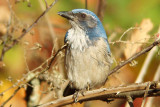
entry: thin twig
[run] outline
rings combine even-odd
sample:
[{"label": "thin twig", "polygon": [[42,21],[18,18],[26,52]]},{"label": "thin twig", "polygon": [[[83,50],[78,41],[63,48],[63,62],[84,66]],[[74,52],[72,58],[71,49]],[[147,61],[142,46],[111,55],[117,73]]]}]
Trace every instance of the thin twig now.
[{"label": "thin twig", "polygon": [[85,0],[85,9],[88,9],[88,0]]},{"label": "thin twig", "polygon": [[49,8],[48,4],[46,0],[44,0],[46,5],[46,9]]},{"label": "thin twig", "polygon": [[112,44],[112,45],[116,43],[120,43],[129,44],[150,44],[152,42],[142,42],[134,41],[136,42],[124,41],[120,40],[122,41],[117,40],[119,41],[108,42],[110,43],[108,44]]},{"label": "thin twig", "polygon": [[[23,31],[21,35],[17,38],[14,40],[13,39],[13,44],[12,45],[8,47],[5,45],[3,49],[4,49],[4,52],[7,52],[9,50],[18,43],[19,43],[20,40],[33,28],[45,14],[53,7],[58,0],[55,0],[42,14],[26,29],[23,29]],[[5,48],[6,46],[6,50]]]},{"label": "thin twig", "polygon": [[108,75],[110,75],[117,71],[118,70],[125,65],[129,63],[133,60],[140,56],[141,55],[151,50],[151,49],[159,44],[160,44],[160,41],[156,41],[152,43],[152,44],[141,51],[137,53],[128,59],[121,63],[113,69],[112,69]]},{"label": "thin twig", "polygon": [[[31,24],[29,28],[23,32],[21,36],[18,38],[14,40],[14,44],[13,45],[9,47],[5,50],[5,45],[2,51],[4,53],[10,49],[16,44],[18,43],[20,39],[24,37],[35,25],[47,12],[51,9],[58,0],[56,0],[48,7],[50,8],[48,8],[35,20],[33,24]],[[20,83],[26,79],[27,75],[25,76],[21,79],[21,80],[17,82],[13,85],[4,91],[0,93],[1,94],[3,95],[4,93],[11,89],[15,87],[19,87],[18,88],[22,85]],[[49,60],[53,58],[53,61],[57,55],[60,51],[58,50],[55,55],[56,56],[53,56],[43,63],[38,67],[31,71],[30,73],[38,70],[39,69],[41,69],[43,65],[45,65]],[[33,78],[30,78],[24,82],[27,83],[29,81],[30,81],[35,77],[31,77]],[[48,67],[45,68],[49,67],[48,68],[48,69],[43,70],[45,71],[41,72],[42,73],[49,69],[51,67],[46,66]],[[65,45],[64,45],[63,49],[59,49],[62,50],[64,49]],[[1,56],[2,58],[4,54],[2,54]],[[51,63],[53,62],[52,60]],[[38,74],[40,74],[39,72]]]},{"label": "thin twig", "polygon": [[151,85],[151,82],[148,82],[145,93],[144,92],[144,96],[141,107],[144,107],[145,102],[149,89]]},{"label": "thin twig", "polygon": [[106,0],[98,0],[97,7],[97,15],[102,22],[104,16],[106,5]]},{"label": "thin twig", "polygon": [[30,72],[29,65],[28,67],[26,55],[26,50],[24,48],[24,54],[23,58],[24,56],[24,61],[27,73],[28,72]]},{"label": "thin twig", "polygon": [[121,40],[125,34],[131,30],[136,29],[140,29],[140,27],[131,27],[125,31],[121,36],[119,39],[120,42]]},{"label": "thin twig", "polygon": [[[48,26],[48,29],[52,38],[55,50],[59,50],[58,49],[57,43],[58,44],[56,40],[57,40],[56,34],[55,33],[52,27],[52,24],[49,22],[51,22],[48,16],[48,15],[47,13],[44,17]],[[43,4],[42,0],[39,0],[40,8],[41,6],[42,11],[45,11],[45,8]],[[45,0],[46,2],[47,4],[47,1]]]},{"label": "thin twig", "polygon": [[[28,73],[32,73],[40,69],[42,69],[42,65],[43,66],[47,64],[46,68],[39,72],[35,73],[33,73],[35,74],[30,77],[26,77],[30,74],[25,75],[22,79],[21,79],[13,85],[7,89],[0,93],[0,95],[2,95],[9,90],[16,87],[21,87],[21,84],[25,84],[32,80],[33,79],[37,76],[41,74],[50,69],[51,66],[53,61],[54,61],[56,57],[59,53],[61,51],[67,47],[67,44],[63,45],[53,56],[52,54],[50,58],[49,58],[43,63],[38,67]],[[48,63],[47,65],[48,61],[50,61],[49,66]]]},{"label": "thin twig", "polygon": [[[155,75],[154,73],[154,77],[153,81],[159,81],[160,79],[160,63],[157,69]],[[149,97],[151,98],[148,98],[146,103],[145,106],[146,107],[151,107],[154,99],[154,97]]]},{"label": "thin twig", "polygon": [[8,5],[10,12],[10,16],[7,26],[7,30],[4,41],[3,42],[3,46],[1,55],[0,60],[1,62],[3,60],[5,52],[5,46],[9,35],[9,31],[11,23],[12,17],[12,7],[9,0],[7,0]]},{"label": "thin twig", "polygon": [[128,95],[127,97],[126,95],[128,103],[130,106],[130,107],[134,107],[133,102],[133,101],[132,97]]},{"label": "thin twig", "polygon": [[[46,21],[47,26],[48,24],[48,29],[52,38],[52,39],[54,46],[54,50],[57,51],[59,47],[58,46],[57,36],[56,35],[53,28],[52,27],[52,23],[49,22],[51,22],[48,16],[48,15],[47,13],[44,17]],[[63,71],[64,71],[62,63],[58,63],[59,70],[62,75],[64,76],[65,75]],[[39,0],[39,3],[42,10],[43,12],[45,10],[45,6],[43,4],[42,0]],[[59,61],[59,59],[56,60]]]},{"label": "thin twig", "polygon": [[67,43],[61,47],[55,54],[51,60],[51,63],[50,61],[48,69],[50,69],[51,65],[55,58],[58,54],[59,52],[66,48],[68,44]]},{"label": "thin twig", "polygon": [[0,105],[0,107],[4,107],[4,105],[12,99],[20,89],[22,87],[18,87],[10,97]]}]

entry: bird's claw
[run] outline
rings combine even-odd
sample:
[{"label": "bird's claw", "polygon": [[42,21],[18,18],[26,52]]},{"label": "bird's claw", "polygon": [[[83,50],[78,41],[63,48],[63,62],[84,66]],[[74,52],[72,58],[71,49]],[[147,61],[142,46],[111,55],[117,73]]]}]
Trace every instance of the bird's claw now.
[{"label": "bird's claw", "polygon": [[73,95],[74,102],[77,103],[78,101],[78,91],[76,91]]},{"label": "bird's claw", "polygon": [[84,96],[84,91],[80,91],[81,95]]}]

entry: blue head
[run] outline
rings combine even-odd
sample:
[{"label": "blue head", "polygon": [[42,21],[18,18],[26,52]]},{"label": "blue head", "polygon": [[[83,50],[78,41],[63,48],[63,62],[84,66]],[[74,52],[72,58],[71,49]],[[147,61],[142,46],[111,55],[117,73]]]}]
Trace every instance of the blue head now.
[{"label": "blue head", "polygon": [[[72,27],[79,28],[83,30],[85,33],[87,37],[88,35],[89,40],[92,40],[93,41],[99,38],[100,37],[105,39],[106,41],[106,42],[108,45],[108,49],[110,53],[110,50],[109,45],[107,40],[107,36],[102,24],[98,17],[92,12],[88,10],[84,9],[74,9],[74,10],[66,12],[67,11],[59,12],[58,14],[64,17],[69,20],[70,24],[71,22]],[[66,39],[68,35],[68,31],[65,37]]]}]

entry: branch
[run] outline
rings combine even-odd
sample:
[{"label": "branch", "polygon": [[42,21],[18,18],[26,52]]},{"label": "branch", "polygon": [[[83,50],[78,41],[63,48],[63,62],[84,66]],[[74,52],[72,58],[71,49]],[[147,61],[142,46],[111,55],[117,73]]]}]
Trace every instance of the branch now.
[{"label": "branch", "polygon": [[0,105],[0,107],[4,107],[4,105],[12,99],[20,89],[22,87],[18,87],[10,97]]},{"label": "branch", "polygon": [[158,45],[159,43],[160,45],[160,41],[159,40],[152,43],[152,44],[141,51],[133,55],[133,56],[121,63],[113,69],[112,69],[108,75],[110,76],[112,74],[121,68],[125,65],[129,63],[133,60],[142,55],[143,54],[144,54],[149,51],[154,47]]},{"label": "branch", "polygon": [[[109,94],[109,89],[101,89],[97,90],[85,92],[88,93],[90,93],[91,92],[92,94],[88,96],[84,96],[84,97],[80,95],[78,96],[80,96],[79,101],[86,101],[98,99],[99,100],[105,100],[101,98],[127,98],[127,96],[131,96],[135,98],[140,97],[144,97],[145,92],[146,92],[146,88],[147,84],[145,83],[141,83],[140,85],[138,84],[134,84],[134,87],[131,85],[123,87],[118,87],[114,89],[113,87],[110,91],[111,91]],[[160,44],[160,41],[156,41],[154,42],[149,46],[138,53],[137,53],[131,57],[127,60],[121,63],[113,69],[110,71],[109,76],[114,73],[118,70],[125,65],[129,63],[136,58],[145,53],[151,50],[151,49],[159,44]],[[61,106],[69,104],[74,103],[74,99],[72,99],[72,96],[67,96],[69,97],[64,97],[64,98],[53,101],[45,104],[39,105],[37,106],[46,106],[48,105]],[[145,95],[146,96],[151,96],[160,95],[160,93],[159,90],[157,94],[152,93],[156,90],[148,90],[148,95]],[[116,92],[118,94],[114,95],[116,94],[112,92]],[[98,93],[95,93],[95,97],[94,95],[94,92],[96,92]],[[99,91],[99,90],[104,90],[100,92]],[[103,92],[104,91],[106,93]],[[107,92],[107,96],[106,94]],[[89,94],[85,94],[87,95]],[[93,97],[92,95],[93,93]],[[108,91],[106,91],[105,90],[106,90]],[[117,91],[114,91],[115,90]]]},{"label": "branch", "polygon": [[[55,0],[42,14],[26,29],[23,29],[22,34],[17,38],[13,40],[13,44],[12,45],[7,47],[7,45],[4,45],[4,47],[2,51],[3,52],[5,53],[6,52],[12,48],[14,46],[19,43],[20,40],[33,28],[44,15],[53,7],[58,0]],[[1,57],[3,57],[2,55]],[[6,47],[6,48],[5,49],[5,47]],[[4,55],[4,54],[3,53],[3,55]]]},{"label": "branch", "polygon": [[[47,63],[48,63],[48,60],[50,60],[49,66],[48,64],[47,67],[40,72],[38,72],[33,76],[28,79],[24,78],[22,78],[22,80],[26,79],[25,82],[24,82],[20,84],[25,84],[33,79],[37,76],[41,74],[50,69],[51,66],[53,61],[54,61],[59,52],[66,48],[68,44],[66,44],[60,48],[55,54],[54,57],[52,52],[52,55],[46,62],[42,63],[42,65],[38,67],[31,71],[32,72],[37,70]],[[110,71],[109,76],[114,73],[122,67],[130,62],[139,56],[149,51],[155,46],[157,46],[160,42],[160,41],[155,41],[155,42],[140,52],[134,55],[130,58],[117,66],[112,70]],[[15,83],[15,84],[8,88],[8,89],[1,93],[0,94],[4,94],[4,93],[12,88],[16,87],[15,86],[19,87],[17,89],[21,87],[21,85],[16,85],[19,83]],[[74,103],[73,101],[75,100],[73,100],[68,103],[66,104]],[[146,92],[146,91],[140,93],[142,93],[142,94]],[[148,93],[151,91],[149,89]],[[98,97],[94,97],[97,99],[98,99]],[[99,96],[102,94],[97,95]],[[150,94],[146,95],[148,96]],[[160,94],[159,92],[158,95]],[[69,97],[64,97],[67,98]],[[60,100],[55,100],[58,101]],[[153,89],[152,91],[154,91]],[[119,92],[118,90],[117,92]],[[110,96],[112,95],[108,95]],[[109,98],[111,97],[107,97]],[[90,99],[89,97],[88,99]]]},{"label": "branch", "polygon": [[85,0],[85,9],[88,9],[88,0]]},{"label": "branch", "polygon": [[[89,91],[87,91],[83,93],[85,95],[78,94],[78,100],[79,102],[95,100],[103,100],[103,101],[107,99],[108,98],[125,99],[129,96],[130,96],[135,99],[136,98],[140,98],[144,97],[145,91],[146,93],[146,88],[148,84],[148,82],[144,82],[146,83],[135,83],[130,85],[126,85],[113,88],[103,88],[95,90]],[[55,107],[62,106],[74,103],[74,100],[72,95],[70,96],[64,97],[47,103],[45,104],[38,105],[35,107],[43,107],[51,105]],[[160,96],[160,82],[151,82],[151,86],[149,90],[148,89],[148,94],[145,96],[149,97],[156,96]]]},{"label": "branch", "polygon": [[141,107],[145,107],[144,106],[148,92],[150,88],[150,84],[152,83],[148,82],[148,84],[146,88],[146,90],[144,94],[144,97],[142,102]]},{"label": "branch", "polygon": [[133,102],[133,101],[132,97],[128,95],[129,96],[126,96],[128,103],[130,106],[130,107],[134,107]]},{"label": "branch", "polygon": [[131,27],[125,31],[121,36],[119,39],[119,41],[121,41],[125,34],[131,30],[135,29],[139,29],[140,30],[142,28],[138,27]]},{"label": "branch", "polygon": [[[158,81],[160,78],[160,63],[157,69],[155,74],[154,75],[153,81]],[[152,98],[148,98],[146,103],[145,106],[147,107],[151,107],[153,103],[154,97],[150,97]]]},{"label": "branch", "polygon": [[48,4],[46,0],[44,0],[46,5],[46,8],[49,8]]},{"label": "branch", "polygon": [[[19,88],[20,88],[24,85],[22,84],[25,84],[29,82],[35,78],[39,75],[50,69],[53,61],[54,61],[56,57],[59,53],[61,51],[66,48],[68,44],[63,45],[53,56],[53,52],[51,57],[41,65],[30,72],[31,74],[33,71],[37,71],[40,67],[41,68],[43,67],[41,66],[47,64],[46,69],[41,70],[43,71],[38,72],[33,75],[29,77],[23,76],[25,77],[23,78],[19,81],[4,91],[0,93],[0,95],[2,95],[9,90],[15,87],[19,87],[13,92],[15,93],[5,101],[5,105],[17,92],[15,92],[19,90]],[[49,59],[50,61],[48,65],[47,62],[48,64],[48,61]],[[2,104],[0,107],[3,106]],[[29,76],[29,74],[27,75]],[[23,83],[20,83],[21,82]]]},{"label": "branch", "polygon": [[97,15],[102,22],[104,16],[106,5],[106,0],[98,0],[97,7]]},{"label": "branch", "polygon": [[[136,58],[141,55],[149,51],[155,46],[157,46],[160,42],[160,41],[155,41],[155,42],[140,52],[132,56],[132,57],[120,64],[110,71],[109,76],[114,73],[118,70],[125,65],[129,63]],[[32,72],[35,71],[40,68],[47,63],[48,63],[48,60],[50,60],[50,62],[45,69],[40,72],[36,73],[35,75],[28,79],[22,84],[24,84],[30,81],[36,77],[37,76],[41,74],[50,69],[51,66],[53,61],[54,61],[59,52],[66,48],[68,44],[66,44],[60,48],[55,54],[54,56],[50,56],[52,57],[50,58],[44,63],[40,66],[36,68],[33,70],[32,71]],[[15,87],[15,86],[19,87],[17,89],[20,87],[21,87],[21,85],[17,86],[16,84],[19,84],[17,83],[15,84],[3,92],[1,93],[0,94],[4,94],[4,92],[8,91],[10,89]],[[145,88],[143,92],[139,91],[137,91],[137,93],[140,92],[142,94],[146,92]],[[68,103],[66,104],[74,103],[74,100],[72,100]],[[118,95],[121,95],[119,94],[115,96],[119,96],[120,98],[123,97]],[[148,90],[148,92],[149,94],[150,90]],[[97,99],[98,99],[98,97],[94,97]],[[97,95],[100,96],[101,96],[101,94]],[[124,95],[123,93],[123,96],[124,98],[125,93]],[[146,95],[148,96],[150,94]],[[127,97],[125,96],[125,97],[126,99]],[[53,101],[54,103],[56,102],[54,101]],[[69,97],[64,97],[67,98]],[[106,97],[109,98],[111,97]],[[60,100],[55,100],[58,101]],[[127,87],[129,87],[128,85]],[[119,92],[118,90],[117,92]],[[110,94],[109,96],[111,96]],[[139,95],[138,97],[140,97]],[[90,99],[89,97],[88,99]],[[129,94],[126,94],[127,95]]]},{"label": "branch", "polygon": [[7,25],[7,29],[4,40],[3,44],[2,51],[0,59],[1,62],[3,59],[3,57],[5,53],[5,45],[6,45],[9,34],[10,26],[11,26],[12,16],[12,7],[9,0],[7,0],[8,6],[11,13],[10,12],[10,17]]}]

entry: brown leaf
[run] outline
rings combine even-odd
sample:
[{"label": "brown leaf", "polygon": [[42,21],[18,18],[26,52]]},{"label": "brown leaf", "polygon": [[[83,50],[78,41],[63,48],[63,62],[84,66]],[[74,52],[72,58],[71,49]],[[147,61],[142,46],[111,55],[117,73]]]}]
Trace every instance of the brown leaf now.
[{"label": "brown leaf", "polygon": [[[150,19],[143,19],[140,25],[140,29],[136,29],[131,35],[131,37],[129,41],[130,42],[132,43],[130,44],[126,44],[126,47],[124,53],[126,58],[128,58],[134,54],[138,51],[139,51],[139,50],[143,44],[144,43],[148,41],[150,37],[151,36],[147,33],[153,28],[153,25]],[[136,43],[138,42],[143,42],[141,43]]]}]

